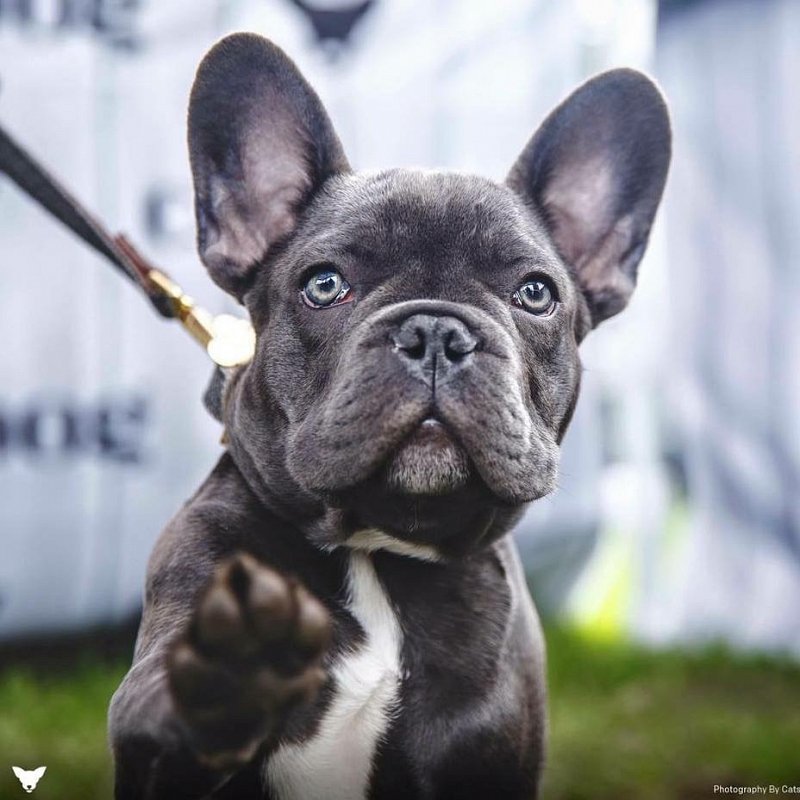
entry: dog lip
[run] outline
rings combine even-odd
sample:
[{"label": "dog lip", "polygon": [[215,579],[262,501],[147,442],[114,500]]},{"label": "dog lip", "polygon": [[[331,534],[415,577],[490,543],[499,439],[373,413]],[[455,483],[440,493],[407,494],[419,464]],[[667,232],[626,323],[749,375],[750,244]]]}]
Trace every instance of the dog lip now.
[{"label": "dog lip", "polygon": [[427,437],[445,437],[452,438],[451,432],[447,425],[442,420],[435,416],[431,415],[423,419],[418,426],[415,433]]},{"label": "dog lip", "polygon": [[419,445],[424,445],[438,447],[451,447],[458,444],[457,438],[446,424],[440,419],[432,414],[424,418],[412,432],[404,444],[413,443]]}]

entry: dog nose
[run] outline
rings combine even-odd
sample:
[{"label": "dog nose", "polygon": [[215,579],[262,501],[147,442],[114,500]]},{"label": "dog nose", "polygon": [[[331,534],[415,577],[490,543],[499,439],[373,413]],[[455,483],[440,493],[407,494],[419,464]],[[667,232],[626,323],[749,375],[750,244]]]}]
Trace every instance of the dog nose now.
[{"label": "dog nose", "polygon": [[478,340],[461,320],[450,316],[437,316],[425,314],[415,314],[404,321],[392,336],[396,352],[410,372],[433,387],[436,381],[444,378],[465,364],[477,347]]}]

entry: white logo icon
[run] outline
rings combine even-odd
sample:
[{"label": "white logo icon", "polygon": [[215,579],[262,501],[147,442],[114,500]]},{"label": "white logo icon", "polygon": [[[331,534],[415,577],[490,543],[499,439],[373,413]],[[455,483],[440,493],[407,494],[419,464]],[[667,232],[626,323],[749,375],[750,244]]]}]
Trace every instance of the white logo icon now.
[{"label": "white logo icon", "polygon": [[41,766],[33,770],[25,770],[17,766],[13,766],[12,770],[21,783],[24,790],[28,793],[33,792],[46,770],[46,766]]}]

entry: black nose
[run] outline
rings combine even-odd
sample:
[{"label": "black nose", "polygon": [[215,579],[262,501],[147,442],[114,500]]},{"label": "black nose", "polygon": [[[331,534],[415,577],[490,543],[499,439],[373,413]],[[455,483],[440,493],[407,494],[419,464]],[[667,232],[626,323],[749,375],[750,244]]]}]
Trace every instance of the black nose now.
[{"label": "black nose", "polygon": [[423,314],[415,314],[402,323],[392,337],[396,352],[411,373],[432,386],[451,375],[466,364],[477,347],[478,341],[463,322],[454,317]]}]

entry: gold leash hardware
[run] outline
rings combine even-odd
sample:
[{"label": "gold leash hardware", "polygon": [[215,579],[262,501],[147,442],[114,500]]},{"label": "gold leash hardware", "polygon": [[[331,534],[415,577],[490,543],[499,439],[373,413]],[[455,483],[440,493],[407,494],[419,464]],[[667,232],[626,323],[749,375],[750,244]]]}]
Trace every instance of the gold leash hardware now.
[{"label": "gold leash hardware", "polygon": [[249,321],[227,314],[214,315],[197,305],[193,299],[185,293],[179,285],[158,269],[150,268],[147,273],[147,280],[172,302],[176,318],[190,334],[206,351],[214,363],[223,368],[228,368],[243,365],[251,361],[255,350],[255,332]]},{"label": "gold leash hardware", "polygon": [[246,364],[252,359],[255,349],[255,332],[249,321],[226,314],[213,315],[195,303],[172,278],[152,265],[123,234],[118,234],[111,240],[118,250],[120,258],[124,259],[146,293],[159,295],[167,300],[171,307],[172,314],[205,350],[214,363],[223,368],[234,367]]}]

